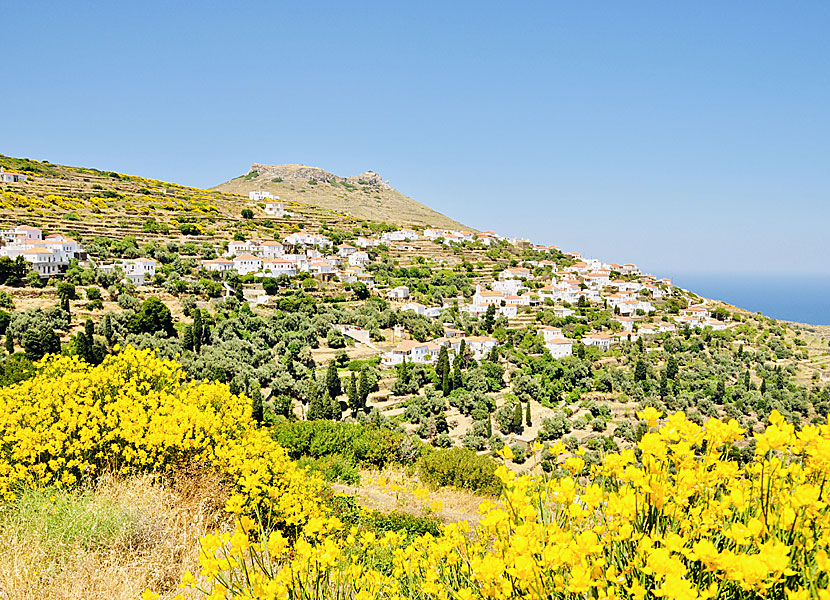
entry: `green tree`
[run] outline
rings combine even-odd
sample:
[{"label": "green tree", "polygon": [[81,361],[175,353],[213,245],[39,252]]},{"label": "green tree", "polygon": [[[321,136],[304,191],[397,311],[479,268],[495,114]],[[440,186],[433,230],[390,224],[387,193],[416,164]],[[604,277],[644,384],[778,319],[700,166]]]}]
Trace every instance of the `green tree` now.
[{"label": "green tree", "polygon": [[254,215],[253,211],[248,208],[246,208],[241,211],[242,218],[247,219],[252,219]]},{"label": "green tree", "polygon": [[174,336],[175,334],[171,312],[169,308],[158,298],[152,297],[144,301],[139,312],[129,319],[127,326],[128,331],[135,334],[142,333],[154,334],[157,333],[162,333],[168,337]]},{"label": "green tree", "polygon": [[357,382],[356,374],[352,372],[346,386],[346,392],[348,399],[348,405],[354,416],[360,409],[360,397]]},{"label": "green tree", "polygon": [[646,363],[643,358],[638,358],[635,366],[634,377],[634,382],[646,381],[648,374],[648,368]]},{"label": "green tree", "polygon": [[522,407],[520,402],[516,402],[514,408],[511,426],[511,431],[515,433],[520,433],[523,431],[522,418]]},{"label": "green tree", "polygon": [[106,340],[108,345],[111,346],[114,338],[114,334],[111,315],[108,313],[104,319],[103,330],[104,336]]},{"label": "green tree", "polygon": [[307,388],[308,410],[306,414],[306,419],[310,421],[324,419],[328,409],[324,410],[321,397],[317,388],[316,384],[313,379],[309,379]]},{"label": "green tree", "polygon": [[365,410],[367,403],[368,397],[371,391],[371,385],[368,378],[367,370],[365,368],[361,370],[358,387],[359,405],[359,410]]},{"label": "green tree", "polygon": [[13,354],[15,348],[14,339],[10,333],[6,334],[5,346],[6,350],[9,355]]},{"label": "green tree", "polygon": [[193,327],[190,325],[185,325],[182,338],[182,345],[185,349],[190,350],[194,350],[194,342]]},{"label": "green tree", "polygon": [[525,416],[525,425],[528,427],[532,427],[531,406],[530,401],[527,401],[526,405]]},{"label": "green tree", "polygon": [[677,361],[674,355],[670,355],[667,362],[666,369],[666,375],[669,380],[673,380],[677,377],[679,370]]},{"label": "green tree", "polygon": [[57,284],[57,295],[60,300],[60,308],[68,313],[70,312],[70,300],[77,299],[76,289],[73,284],[64,281]]},{"label": "green tree", "polygon": [[492,333],[495,323],[495,316],[496,312],[494,304],[490,304],[487,309],[485,314],[484,319],[482,324],[484,328],[488,333]]},{"label": "green tree", "polygon": [[449,395],[452,389],[450,374],[450,367],[448,354],[446,346],[442,346],[440,349],[436,365],[436,372],[439,378],[440,386],[444,395],[445,396]]},{"label": "green tree", "polygon": [[336,398],[342,393],[341,381],[339,377],[336,362],[335,360],[331,360],[326,375],[326,387],[329,394],[332,399]]},{"label": "green tree", "polygon": [[199,353],[201,348],[203,335],[203,329],[201,309],[195,308],[193,312],[193,324],[192,328],[193,348],[196,353]]},{"label": "green tree", "polygon": [[33,327],[26,330],[22,337],[22,345],[28,359],[32,361],[38,360],[47,354],[52,353],[58,353],[61,351],[60,340],[57,334],[52,327],[45,323],[37,327]]}]

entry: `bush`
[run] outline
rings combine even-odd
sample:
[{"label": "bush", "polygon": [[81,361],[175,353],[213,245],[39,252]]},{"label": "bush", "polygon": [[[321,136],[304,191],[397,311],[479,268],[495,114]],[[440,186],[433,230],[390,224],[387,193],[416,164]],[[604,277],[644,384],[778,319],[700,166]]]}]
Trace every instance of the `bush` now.
[{"label": "bush", "polygon": [[318,458],[340,455],[348,458],[360,466],[367,467],[382,468],[395,461],[403,435],[390,430],[359,424],[320,420],[278,424],[272,427],[271,432],[272,438],[285,449],[291,458],[298,459],[302,457]]},{"label": "bush", "polygon": [[418,464],[418,472],[423,481],[436,486],[453,486],[488,495],[498,495],[501,490],[501,483],[495,475],[497,463],[489,457],[478,455],[474,452],[464,448],[455,447],[448,449],[433,449],[424,453]]}]

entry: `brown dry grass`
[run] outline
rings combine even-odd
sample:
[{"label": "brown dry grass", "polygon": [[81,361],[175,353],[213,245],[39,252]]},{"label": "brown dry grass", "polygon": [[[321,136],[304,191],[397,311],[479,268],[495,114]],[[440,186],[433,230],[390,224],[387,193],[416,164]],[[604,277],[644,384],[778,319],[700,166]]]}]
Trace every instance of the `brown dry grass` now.
[{"label": "brown dry grass", "polygon": [[91,510],[98,506],[116,506],[130,515],[130,525],[105,544],[96,548],[73,547],[56,549],[45,532],[32,531],[25,523],[6,522],[1,531],[4,543],[0,549],[0,600],[118,599],[138,598],[147,587],[162,593],[162,599],[175,595],[180,578],[186,570],[196,571],[200,537],[212,531],[228,528],[227,516],[221,510],[230,489],[221,477],[206,470],[191,469],[160,483],[148,475],[129,478],[104,477],[92,491]]}]

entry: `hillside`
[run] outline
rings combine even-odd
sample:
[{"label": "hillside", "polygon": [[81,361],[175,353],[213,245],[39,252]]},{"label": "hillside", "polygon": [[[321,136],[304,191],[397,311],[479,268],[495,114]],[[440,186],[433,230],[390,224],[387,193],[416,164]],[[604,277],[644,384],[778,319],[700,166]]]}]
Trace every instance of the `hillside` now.
[{"label": "hillside", "polygon": [[376,173],[369,171],[353,177],[341,177],[318,168],[301,165],[267,165],[254,163],[248,173],[216,186],[216,190],[246,195],[252,191],[266,191],[286,200],[306,203],[326,209],[338,211],[360,218],[393,223],[406,226],[431,226],[450,229],[470,229],[460,223],[405,195],[393,188]]},{"label": "hillside", "polygon": [[[200,571],[197,540],[233,530],[233,512],[251,514],[274,498],[275,519],[319,518],[288,513],[296,507],[331,512],[369,536],[401,535],[401,544],[457,521],[487,527],[498,521],[499,505],[492,502],[509,478],[549,475],[552,486],[570,472],[583,499],[597,490],[583,485],[623,456],[639,469],[640,452],[654,452],[657,420],[665,416],[665,432],[688,432],[690,442],[677,449],[709,461],[720,443],[727,472],[764,460],[755,443],[770,422],[805,428],[825,423],[830,409],[830,330],[781,322],[697,295],[638,269],[486,232],[436,231],[364,218],[309,201],[318,191],[357,200],[373,193],[382,199],[391,190],[375,172],[344,179],[313,167],[258,165],[238,182],[283,196],[288,214],[265,214],[267,204],[227,190],[204,190],[130,175],[0,156],[9,174],[0,187],[0,308],[0,416],[0,438],[14,440],[0,464],[0,496],[23,492],[14,504],[0,505],[0,534],[13,542],[0,553],[0,599],[49,598],[88,597],[131,598],[146,585],[173,599],[186,570]],[[74,512],[94,513],[78,532],[55,530],[55,521],[74,521]],[[278,180],[302,201],[255,181],[259,176]],[[84,428],[96,422],[114,428],[105,438]],[[667,474],[691,467],[686,458],[679,464],[661,463]],[[711,474],[708,461],[685,482]],[[61,269],[40,271],[44,254]],[[209,590],[215,573],[204,571],[199,580]],[[712,438],[700,447],[697,431],[703,426]],[[124,480],[108,469],[123,464]],[[527,597],[518,587],[507,597]],[[169,473],[151,481],[146,473]]]}]

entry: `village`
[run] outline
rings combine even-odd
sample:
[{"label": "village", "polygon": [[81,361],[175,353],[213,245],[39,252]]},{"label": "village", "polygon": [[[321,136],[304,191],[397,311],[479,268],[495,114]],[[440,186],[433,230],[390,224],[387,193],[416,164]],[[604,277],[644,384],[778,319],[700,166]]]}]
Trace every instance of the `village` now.
[{"label": "village", "polygon": [[[320,283],[362,284],[369,294],[384,298],[397,310],[439,320],[451,305],[472,317],[503,317],[511,321],[543,309],[552,310],[556,317],[579,319],[579,307],[601,307],[612,314],[612,328],[583,332],[577,338],[557,326],[539,326],[545,347],[554,359],[573,355],[576,342],[606,352],[619,343],[676,331],[682,328],[724,330],[727,323],[713,317],[710,307],[688,303],[674,314],[658,314],[654,302],[681,293],[669,280],[642,273],[635,264],[608,263],[554,246],[535,245],[524,239],[506,238],[493,231],[475,232],[425,227],[385,231],[372,236],[363,235],[336,245],[323,233],[299,230],[277,239],[234,239],[227,242],[219,256],[199,261],[199,270],[221,280],[231,273],[261,284],[245,287],[245,298],[253,305],[266,305],[270,300],[261,283],[270,278],[311,277]],[[421,240],[446,248],[472,244],[486,248],[504,243],[531,254],[535,257],[505,268],[489,279],[480,277],[470,298],[445,299],[441,305],[426,305],[404,284],[383,289],[376,286],[371,266],[378,257],[378,249],[391,246],[407,250],[406,244]],[[88,254],[77,240],[56,232],[45,236],[40,228],[30,225],[19,225],[0,234],[3,244],[0,255],[27,262],[28,268],[44,280],[59,278],[72,262],[119,275],[130,285],[146,287],[158,284],[156,260],[147,256],[116,260],[103,260]],[[499,341],[491,336],[468,336],[445,322],[443,337],[419,341],[399,336],[398,344],[382,354],[381,366],[393,367],[404,362],[434,364],[443,346],[453,361],[462,339],[476,360],[486,356]],[[277,219],[291,216],[281,200],[268,192],[256,191],[249,193],[249,202],[264,202],[264,213]],[[0,176],[10,181],[24,181],[26,176],[3,172]]]}]

